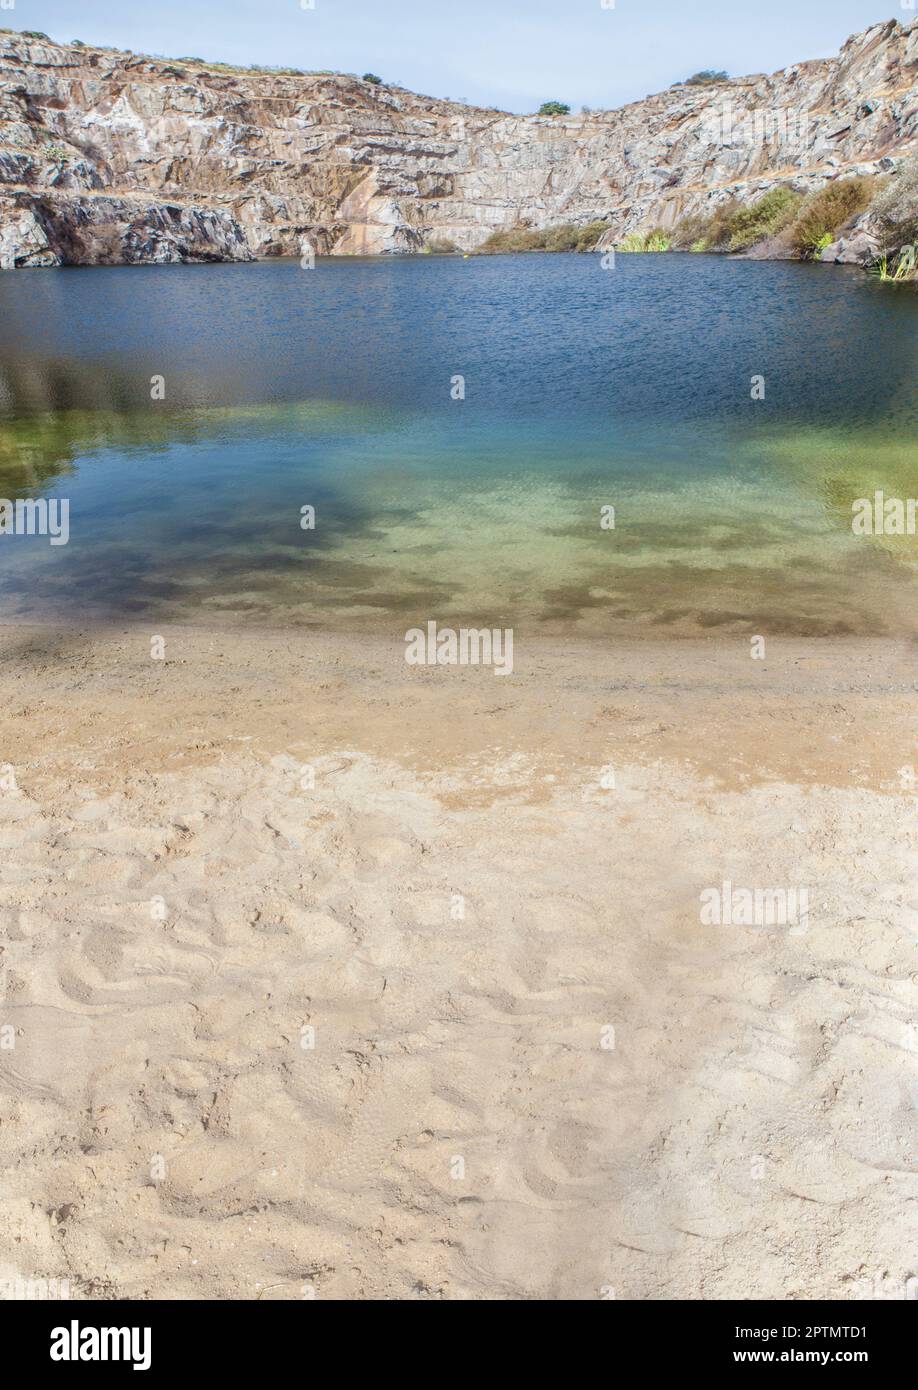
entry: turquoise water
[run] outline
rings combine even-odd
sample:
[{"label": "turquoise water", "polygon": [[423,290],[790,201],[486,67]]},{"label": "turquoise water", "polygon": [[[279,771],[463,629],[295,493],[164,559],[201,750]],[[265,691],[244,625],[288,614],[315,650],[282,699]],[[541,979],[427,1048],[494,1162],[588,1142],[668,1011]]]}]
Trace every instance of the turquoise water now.
[{"label": "turquoise water", "polygon": [[[854,537],[850,502],[881,487],[888,495],[916,496],[918,296],[845,269],[684,256],[620,256],[612,273],[593,255],[319,261],[314,272],[288,261],[254,265],[33,271],[0,274],[0,496],[68,498],[70,543],[53,548],[43,536],[0,536],[0,612],[6,620],[227,621],[399,630],[431,618],[586,636],[713,632],[912,633],[918,538]],[[751,400],[751,377],[765,376],[765,400]],[[315,530],[299,526],[305,505],[316,508]],[[165,400],[149,399],[154,376],[164,377]],[[602,507],[615,507],[615,530],[601,528]],[[455,376],[465,379],[465,400],[450,396]]]}]

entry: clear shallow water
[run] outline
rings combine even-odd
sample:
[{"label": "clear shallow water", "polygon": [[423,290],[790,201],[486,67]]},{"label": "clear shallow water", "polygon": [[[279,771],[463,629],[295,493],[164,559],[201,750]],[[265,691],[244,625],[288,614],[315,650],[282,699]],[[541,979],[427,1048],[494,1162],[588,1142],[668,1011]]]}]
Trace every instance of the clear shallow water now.
[{"label": "clear shallow water", "polygon": [[[891,496],[918,496],[918,295],[877,284],[857,271],[688,256],[620,257],[612,274],[593,255],[321,261],[311,273],[288,261],[255,265],[18,272],[0,275],[0,497],[69,497],[70,543],[54,548],[42,537],[0,536],[0,618],[254,621],[403,631],[428,619],[586,635],[730,631],[804,634],[913,632],[918,538],[856,538],[851,533],[851,501],[881,488]],[[750,400],[750,376],[766,376],[766,400]],[[166,400],[150,401],[150,377],[165,377]],[[317,508],[316,530],[299,528],[303,504]],[[599,527],[603,505],[616,507],[616,530]],[[451,377],[466,379],[466,400],[450,399]]]}]

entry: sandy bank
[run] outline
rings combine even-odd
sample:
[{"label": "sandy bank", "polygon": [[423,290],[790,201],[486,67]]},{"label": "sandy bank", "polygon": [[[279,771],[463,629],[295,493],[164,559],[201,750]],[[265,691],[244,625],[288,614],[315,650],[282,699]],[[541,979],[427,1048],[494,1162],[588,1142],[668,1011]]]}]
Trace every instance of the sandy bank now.
[{"label": "sandy bank", "polygon": [[[914,1270],[918,1075],[914,785],[899,770],[914,761],[914,651],[892,643],[770,643],[766,662],[750,661],[748,642],[520,645],[514,674],[406,668],[399,645],[298,634],[167,630],[166,661],[152,661],[147,631],[82,632],[13,627],[0,631],[0,761],[10,764],[0,802],[3,947],[1,1024],[14,1029],[15,1047],[0,1049],[0,1156],[4,1168],[1,1277],[68,1277],[77,1296],[553,1298],[855,1296],[878,1278],[905,1280]],[[808,887],[808,928],[702,926],[699,893],[726,880],[751,887]]]}]

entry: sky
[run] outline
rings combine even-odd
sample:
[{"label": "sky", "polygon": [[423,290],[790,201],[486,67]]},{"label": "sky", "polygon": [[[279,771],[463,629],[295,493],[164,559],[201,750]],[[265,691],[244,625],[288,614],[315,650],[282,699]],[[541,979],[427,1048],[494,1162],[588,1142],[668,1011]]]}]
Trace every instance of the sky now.
[{"label": "sky", "polygon": [[663,89],[701,69],[714,68],[735,75],[773,71],[798,61],[831,56],[851,34],[890,18],[911,22],[918,11],[901,7],[907,0],[769,0],[743,4],[736,0],[478,0],[311,0],[314,8],[301,8],[301,0],[114,0],[18,0],[6,0],[0,12],[0,27],[41,30],[57,40],[74,40],[175,57],[194,56],[240,64],[278,65],[379,75],[421,93],[526,113],[548,99],[599,109],[615,107]]}]

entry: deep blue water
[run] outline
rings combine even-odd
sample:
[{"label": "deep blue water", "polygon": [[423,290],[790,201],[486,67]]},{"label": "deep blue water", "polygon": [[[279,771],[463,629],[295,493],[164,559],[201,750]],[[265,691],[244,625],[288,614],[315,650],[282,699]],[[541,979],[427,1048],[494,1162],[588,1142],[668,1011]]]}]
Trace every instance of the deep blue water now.
[{"label": "deep blue water", "polygon": [[[917,539],[853,537],[850,502],[881,487],[893,495],[916,496],[918,295],[846,269],[695,256],[620,256],[612,273],[594,255],[322,260],[310,272],[291,260],[252,265],[25,271],[0,274],[0,496],[69,498],[70,544],[52,548],[44,537],[0,536],[0,603],[5,617],[217,620],[401,628],[434,616],[590,635],[728,630],[810,633],[911,631]],[[300,529],[300,508],[316,507],[316,530]],[[601,507],[616,507],[615,531],[600,529]],[[751,400],[751,377],[765,377],[765,400]],[[165,400],[150,400],[151,377],[165,380]],[[455,376],[465,380],[465,400],[450,398]]]}]

